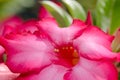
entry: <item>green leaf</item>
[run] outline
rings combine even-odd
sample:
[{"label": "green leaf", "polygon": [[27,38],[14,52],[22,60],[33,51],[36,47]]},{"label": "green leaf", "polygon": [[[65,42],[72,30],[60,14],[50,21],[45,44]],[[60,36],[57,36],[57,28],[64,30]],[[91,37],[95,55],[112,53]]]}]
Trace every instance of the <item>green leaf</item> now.
[{"label": "green leaf", "polygon": [[[94,10],[95,9],[97,0],[76,0],[88,10],[86,11],[90,10]],[[102,0],[102,1],[103,1],[104,0]]]},{"label": "green leaf", "polygon": [[113,8],[112,17],[112,19],[110,29],[110,33],[113,34],[117,29],[118,28],[120,27],[120,0],[115,0]]},{"label": "green leaf", "polygon": [[54,19],[55,17],[60,27],[66,27],[70,25],[72,21],[72,19],[70,15],[64,10],[59,6],[53,2],[51,1],[41,1],[40,3],[54,16]]},{"label": "green leaf", "polygon": [[105,31],[107,31],[109,29],[111,21],[112,9],[114,2],[114,0],[98,0],[96,7],[95,15],[97,16],[95,16],[96,22],[97,27],[98,26]]},{"label": "green leaf", "polygon": [[0,21],[1,21],[6,18],[14,15],[20,11],[25,7],[29,7],[33,5],[35,2],[34,0],[28,0],[30,1],[22,0],[0,0]]},{"label": "green leaf", "polygon": [[75,0],[62,0],[62,1],[65,5],[73,18],[78,18],[82,20],[85,20],[86,19],[86,15],[84,10],[82,6]]},{"label": "green leaf", "polygon": [[111,44],[112,50],[112,51],[117,52],[119,52],[120,50],[120,29],[116,30],[116,31],[114,35],[114,40],[112,42],[112,46]]},{"label": "green leaf", "polygon": [[99,27],[100,25],[102,29],[106,31],[107,30],[109,30],[110,34],[113,34],[120,26],[120,5],[119,7],[120,3],[120,0],[98,0],[98,2],[96,10],[96,23]]}]

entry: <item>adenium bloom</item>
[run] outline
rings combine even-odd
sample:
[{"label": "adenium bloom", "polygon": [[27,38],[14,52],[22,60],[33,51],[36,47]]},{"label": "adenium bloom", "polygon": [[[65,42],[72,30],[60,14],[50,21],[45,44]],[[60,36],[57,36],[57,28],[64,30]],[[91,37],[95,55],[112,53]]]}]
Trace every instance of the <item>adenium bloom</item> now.
[{"label": "adenium bloom", "polygon": [[[22,32],[24,32],[26,29],[26,31],[31,30],[31,33],[33,31],[34,33],[34,29],[35,30],[38,28],[33,28],[34,24],[35,26],[36,20],[31,19],[33,20],[29,20],[23,23],[23,22],[20,17],[13,17],[5,21],[1,24],[1,35],[4,36],[7,34],[12,33],[14,33],[19,32],[17,33]],[[0,48],[0,63],[1,61],[0,66],[0,80],[14,80],[19,74],[18,73],[16,74],[11,72],[5,64],[3,64],[3,54],[5,50],[1,45]],[[29,29],[28,27],[29,25]]]},{"label": "adenium bloom", "polygon": [[73,22],[69,27],[63,28],[58,27],[58,25],[54,19],[50,18],[46,18],[38,22],[37,26],[33,26],[38,29],[33,32],[32,34],[31,29],[29,31],[25,31],[17,33],[10,33],[3,37],[0,37],[0,42],[5,49],[6,49],[7,57],[7,61],[6,63],[10,70],[16,73],[21,73],[21,75],[15,80],[117,80],[118,77],[116,69],[112,63],[115,59],[117,55],[116,53],[111,52],[111,48],[110,46],[113,39],[113,37],[105,33],[98,28],[92,25],[90,20],[86,21],[86,24],[80,20],[73,20]]}]

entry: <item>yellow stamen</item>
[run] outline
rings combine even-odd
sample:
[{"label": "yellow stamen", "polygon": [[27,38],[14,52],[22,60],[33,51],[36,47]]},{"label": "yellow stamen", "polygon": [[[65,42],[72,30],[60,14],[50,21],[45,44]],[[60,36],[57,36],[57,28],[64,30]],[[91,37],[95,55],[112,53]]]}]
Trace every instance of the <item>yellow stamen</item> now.
[{"label": "yellow stamen", "polygon": [[79,62],[79,58],[76,58],[72,60],[73,65],[75,65]]},{"label": "yellow stamen", "polygon": [[79,56],[76,50],[74,50],[73,55],[73,57],[78,57]]},{"label": "yellow stamen", "polygon": [[70,49],[73,49],[73,47],[70,47]]}]

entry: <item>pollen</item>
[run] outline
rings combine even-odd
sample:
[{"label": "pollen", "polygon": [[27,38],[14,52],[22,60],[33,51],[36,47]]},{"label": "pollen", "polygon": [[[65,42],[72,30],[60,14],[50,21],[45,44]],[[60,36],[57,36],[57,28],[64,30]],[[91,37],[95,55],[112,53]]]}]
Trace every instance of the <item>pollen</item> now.
[{"label": "pollen", "polygon": [[76,58],[72,60],[73,65],[75,65],[80,61],[78,60],[80,59]]},{"label": "pollen", "polygon": [[76,50],[74,50],[73,55],[73,57],[78,57],[78,54]]},{"label": "pollen", "polygon": [[73,49],[73,47],[70,47],[70,49]]},{"label": "pollen", "polygon": [[59,49],[54,49],[54,52],[59,52]]}]

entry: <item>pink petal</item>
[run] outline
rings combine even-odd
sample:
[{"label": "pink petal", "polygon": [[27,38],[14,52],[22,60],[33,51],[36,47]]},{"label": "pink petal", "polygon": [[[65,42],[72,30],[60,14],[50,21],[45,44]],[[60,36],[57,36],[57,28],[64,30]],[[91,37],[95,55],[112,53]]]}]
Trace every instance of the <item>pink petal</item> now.
[{"label": "pink petal", "polygon": [[39,21],[38,26],[38,27],[40,30],[41,31],[47,35],[51,41],[55,42],[57,44],[61,44],[62,42],[62,44],[66,43],[66,44],[71,41],[75,38],[81,35],[81,34],[85,28],[86,26],[82,21],[78,20],[74,20],[72,24],[71,23],[70,27],[62,28],[60,28],[54,19],[49,18]]},{"label": "pink petal", "polygon": [[14,25],[5,25],[3,36],[4,35],[11,33],[11,32],[14,33],[22,32],[27,31],[33,33],[36,31],[38,31],[38,27],[37,29],[36,24],[37,21],[32,19],[30,20],[29,20],[23,23],[19,24],[12,26]]},{"label": "pink petal", "polygon": [[90,12],[89,10],[86,21],[85,20],[85,24],[90,25],[88,26],[93,25],[92,17]]},{"label": "pink petal", "polygon": [[47,53],[51,52],[50,51],[51,47],[48,45],[47,45],[39,39],[34,35],[26,33],[22,33],[24,34],[11,34],[7,35],[7,38],[6,39],[1,37],[0,40],[1,44],[5,47],[7,55],[7,64],[10,69],[14,72],[18,72],[23,73],[34,70],[39,69],[51,63],[50,60],[51,55]]},{"label": "pink petal", "polygon": [[0,47],[0,62],[3,62],[3,54],[5,50],[1,45]]},{"label": "pink petal", "polygon": [[1,65],[0,63],[0,80],[14,80],[18,75],[19,77],[19,74],[15,74],[10,71],[6,65],[2,63]]},{"label": "pink petal", "polygon": [[79,64],[72,69],[72,71],[68,72],[65,76],[65,80],[119,80],[117,79],[118,77],[117,71],[116,68],[112,65],[113,64],[105,61],[95,61],[89,60],[82,58],[81,59],[81,60]]},{"label": "pink petal", "polygon": [[[99,80],[97,79],[88,71],[81,67],[80,67],[78,68],[77,68],[69,72],[64,76],[65,80]],[[101,80],[102,80],[102,79],[101,78]]]},{"label": "pink petal", "polygon": [[42,5],[39,10],[39,14],[38,15],[39,19],[47,18],[48,17],[52,17],[52,16]]},{"label": "pink petal", "polygon": [[66,72],[67,69],[65,67],[56,65],[51,65],[47,67],[42,70],[41,70],[39,74],[37,74],[26,76],[22,76],[18,77],[18,79],[16,80],[64,80],[63,77]]},{"label": "pink petal", "polygon": [[1,29],[0,33],[3,35],[7,34],[13,31],[15,31],[16,27],[21,24],[22,24],[22,21],[20,17],[16,16],[15,16],[13,17],[12,17],[2,23],[1,26],[2,29]]},{"label": "pink petal", "polygon": [[26,31],[33,33],[36,31],[38,31],[38,28],[36,26],[37,21],[33,19],[31,19],[27,21],[17,27],[17,31],[19,32]]},{"label": "pink petal", "polygon": [[91,27],[91,26],[87,28],[89,29],[86,29],[80,37],[75,40],[74,41],[73,43],[75,44],[73,45],[77,47],[80,54],[81,55],[90,59],[102,59],[100,58],[108,59],[112,59],[116,58],[117,54],[116,54],[112,52],[111,53],[111,49],[110,45],[111,47],[111,42],[113,38],[113,37],[110,36],[106,34],[96,27]]},{"label": "pink petal", "polygon": [[0,44],[0,56],[5,50]]},{"label": "pink petal", "polygon": [[102,60],[98,61],[94,61],[83,58],[81,58],[81,60],[79,64],[77,65],[81,66],[87,70],[88,70],[96,74],[97,80],[100,80],[98,79],[103,80],[101,79],[105,80],[103,79],[108,80],[117,80],[118,76],[118,73],[116,68],[113,63],[108,61]]}]

